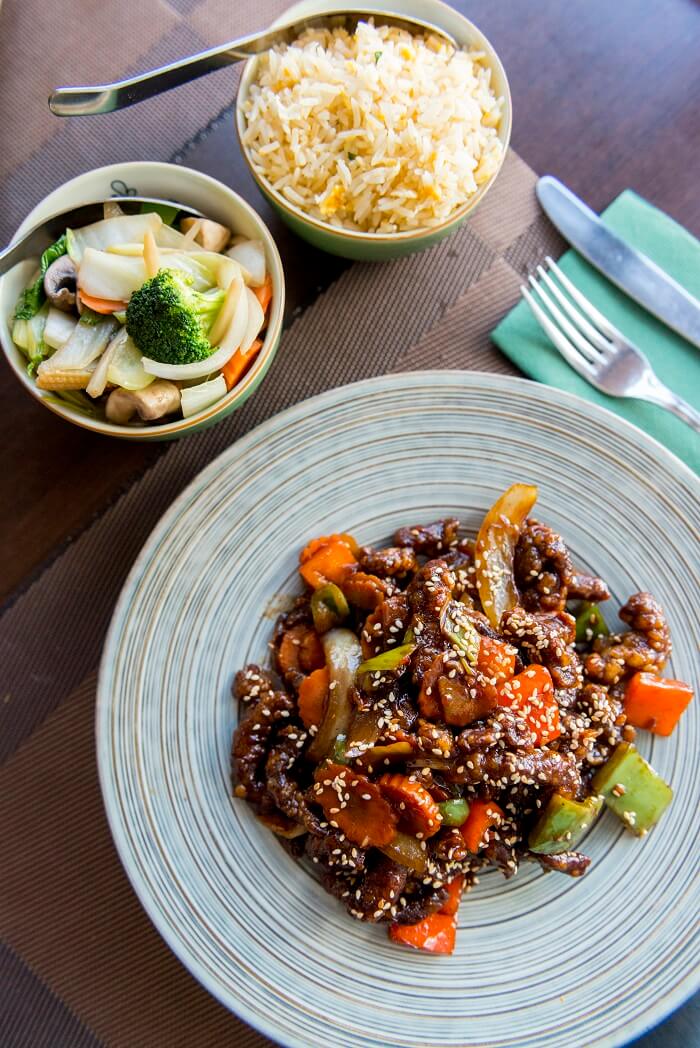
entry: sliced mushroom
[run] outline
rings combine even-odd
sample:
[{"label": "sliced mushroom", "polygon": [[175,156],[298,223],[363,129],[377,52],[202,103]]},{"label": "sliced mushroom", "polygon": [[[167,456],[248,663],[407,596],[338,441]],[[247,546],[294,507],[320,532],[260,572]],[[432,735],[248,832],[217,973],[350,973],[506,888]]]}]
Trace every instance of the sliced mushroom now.
[{"label": "sliced mushroom", "polygon": [[153,421],[176,411],[181,407],[180,390],[174,383],[162,379],[158,379],[146,387],[140,390],[131,391],[121,388],[114,389],[110,394],[105,409],[108,421],[120,425],[127,424],[136,413],[144,421]]},{"label": "sliced mushroom", "polygon": [[75,265],[68,255],[63,255],[54,261],[47,269],[44,278],[44,289],[47,298],[52,305],[65,312],[72,312],[76,303],[77,279],[77,273]]},{"label": "sliced mushroom", "polygon": [[227,246],[231,237],[231,230],[227,227],[212,220],[189,217],[181,219],[180,226],[181,231],[186,234],[196,222],[199,227],[194,239],[206,250],[213,252],[220,252]]}]

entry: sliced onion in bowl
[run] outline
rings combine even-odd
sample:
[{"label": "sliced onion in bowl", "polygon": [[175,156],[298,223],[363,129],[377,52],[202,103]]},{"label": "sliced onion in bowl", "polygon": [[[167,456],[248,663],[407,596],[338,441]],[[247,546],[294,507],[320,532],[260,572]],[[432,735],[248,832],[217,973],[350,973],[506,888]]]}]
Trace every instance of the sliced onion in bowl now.
[{"label": "sliced onion in bowl", "polygon": [[263,310],[255,294],[247,286],[244,290],[248,308],[246,328],[239,347],[242,354],[247,353],[264,325],[265,315]]},{"label": "sliced onion in bowl", "polygon": [[220,375],[213,380],[189,387],[181,390],[181,402],[183,418],[187,418],[212,405],[226,395],[227,388],[224,376]]},{"label": "sliced onion in bowl", "polygon": [[101,396],[109,381],[108,376],[110,364],[118,348],[120,342],[124,342],[128,337],[125,328],[120,328],[111,340],[98,360],[97,365],[86,387],[87,394],[94,398]]},{"label": "sliced onion in bowl", "polygon": [[154,381],[154,377],[144,371],[141,361],[141,354],[133,341],[126,333],[126,329],[122,329],[126,337],[119,338],[119,333],[115,335],[113,341],[116,345],[109,362],[108,373],[108,381],[113,384],[132,391],[142,389]]},{"label": "sliced onion in bowl", "polygon": [[261,286],[265,280],[266,271],[265,250],[262,241],[243,238],[236,238],[232,247],[225,253],[228,257],[237,261],[245,271],[247,278],[246,282],[252,286]]}]

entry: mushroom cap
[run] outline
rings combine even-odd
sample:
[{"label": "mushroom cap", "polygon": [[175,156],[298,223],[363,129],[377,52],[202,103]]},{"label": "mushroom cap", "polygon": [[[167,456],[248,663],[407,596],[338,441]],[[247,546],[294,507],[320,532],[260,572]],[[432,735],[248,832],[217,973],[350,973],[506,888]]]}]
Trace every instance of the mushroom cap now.
[{"label": "mushroom cap", "polygon": [[118,387],[110,393],[105,409],[108,421],[121,425],[127,424],[136,413],[144,421],[154,421],[178,410],[181,403],[179,387],[167,380],[157,379],[141,390],[128,390]]},{"label": "mushroom cap", "polygon": [[66,312],[72,312],[76,304],[77,278],[77,270],[69,255],[63,255],[57,259],[48,267],[44,276],[44,290],[47,298],[53,306]]}]

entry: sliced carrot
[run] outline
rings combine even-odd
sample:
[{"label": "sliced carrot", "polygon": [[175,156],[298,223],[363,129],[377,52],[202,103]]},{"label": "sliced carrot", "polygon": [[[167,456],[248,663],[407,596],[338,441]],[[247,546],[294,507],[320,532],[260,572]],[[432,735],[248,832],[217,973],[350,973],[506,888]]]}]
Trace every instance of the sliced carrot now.
[{"label": "sliced carrot", "polygon": [[441,822],[439,808],[426,788],[408,776],[397,774],[383,774],[377,782],[383,795],[389,802],[397,815],[400,829],[423,839],[432,836],[439,830]]},{"label": "sliced carrot", "polygon": [[663,678],[651,672],[637,672],[632,676],[627,685],[625,694],[624,707],[628,723],[636,727],[648,730],[663,737],[671,734],[679,720],[681,715],[692,699],[694,694],[692,688],[683,681]]},{"label": "sliced carrot", "polygon": [[302,564],[308,561],[321,549],[330,544],[341,543],[347,546],[356,557],[359,551],[359,547],[353,536],[347,533],[335,533],[328,536],[323,536],[311,539],[302,550],[299,556],[299,562]]},{"label": "sliced carrot", "polygon": [[448,897],[439,912],[446,915],[454,916],[458,910],[464,888],[465,880],[464,875],[459,875],[448,882],[445,886],[448,892]]},{"label": "sliced carrot", "polygon": [[324,666],[311,672],[300,684],[298,694],[298,707],[300,716],[306,728],[320,725],[322,720],[329,690],[330,678],[328,667]]},{"label": "sliced carrot", "polygon": [[455,917],[444,913],[434,913],[415,924],[390,924],[389,929],[389,938],[394,942],[425,951],[438,954],[451,954],[454,949],[456,938],[456,924]]},{"label": "sliced carrot", "polygon": [[100,298],[86,294],[83,290],[79,290],[79,294],[82,304],[94,312],[106,315],[125,310],[128,304],[125,300],[112,300]]},{"label": "sliced carrot", "polygon": [[554,693],[553,681],[549,672],[543,665],[531,664],[521,673],[511,679],[504,682],[498,687],[498,704],[512,708],[524,719],[534,736],[536,744],[541,746],[555,739],[561,734],[559,713],[559,709]]},{"label": "sliced carrot", "polygon": [[488,829],[492,826],[498,824],[503,817],[503,812],[495,802],[478,799],[469,802],[469,816],[459,829],[470,852],[477,853],[486,843],[485,837]]},{"label": "sliced carrot", "polygon": [[237,349],[232,356],[223,367],[221,372],[226,382],[227,390],[231,390],[237,383],[242,376],[248,366],[258,353],[263,344],[262,340],[256,339],[250,348],[246,353],[242,353]]},{"label": "sliced carrot", "polygon": [[332,826],[336,826],[352,841],[362,847],[374,846],[379,847],[389,844],[396,834],[396,816],[376,785],[365,776],[346,766],[332,763],[324,763],[317,768],[315,775],[316,784],[314,788],[315,798],[322,808],[327,819]]},{"label": "sliced carrot", "polygon": [[[356,563],[356,558],[350,547],[344,540],[344,536],[331,536],[321,544],[316,546],[312,554],[301,560],[299,570],[302,577],[312,588],[316,589],[330,582],[341,585],[347,573],[348,568]],[[300,555],[304,558],[309,547]],[[313,540],[317,543],[321,540]]]},{"label": "sliced carrot", "polygon": [[292,672],[309,673],[325,665],[325,658],[322,646],[318,636],[312,628],[303,624],[299,624],[292,627],[284,633],[277,654],[280,671],[284,673]]},{"label": "sliced carrot", "polygon": [[477,669],[486,676],[490,678],[496,677],[499,681],[511,678],[515,674],[516,656],[516,649],[505,642],[481,635],[477,664]]},{"label": "sliced carrot", "polygon": [[252,289],[264,312],[266,312],[272,297],[272,278],[268,273],[262,286]]}]

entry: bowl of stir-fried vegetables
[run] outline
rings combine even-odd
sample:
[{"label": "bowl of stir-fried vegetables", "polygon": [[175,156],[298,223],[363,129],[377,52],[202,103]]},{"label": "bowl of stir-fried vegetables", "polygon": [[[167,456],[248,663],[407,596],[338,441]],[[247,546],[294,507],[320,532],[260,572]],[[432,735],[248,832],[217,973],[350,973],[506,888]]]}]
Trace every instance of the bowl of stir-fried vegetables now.
[{"label": "bowl of stir-fried vegetables", "polygon": [[[49,216],[92,200],[105,200],[103,218],[81,228],[69,228],[37,258],[21,262],[0,281],[0,341],[12,369],[28,392],[58,415],[85,428],[108,435],[145,440],[174,438],[212,424],[242,404],[260,383],[277,349],[284,307],[284,278],[280,258],[268,229],[251,207],[227,186],[201,173],[171,164],[138,162],[104,167],[75,178],[52,193],[27,216],[19,235]],[[153,197],[174,201],[203,215],[197,218],[173,207],[119,204],[110,197]]]}]

